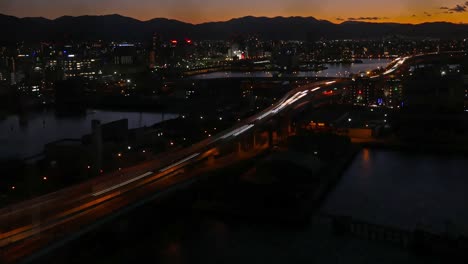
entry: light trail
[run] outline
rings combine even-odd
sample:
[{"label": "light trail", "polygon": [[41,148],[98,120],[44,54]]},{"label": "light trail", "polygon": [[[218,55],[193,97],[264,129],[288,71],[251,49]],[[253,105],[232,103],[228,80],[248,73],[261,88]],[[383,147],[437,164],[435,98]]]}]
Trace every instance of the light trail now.
[{"label": "light trail", "polygon": [[137,177],[131,179],[122,183],[118,184],[104,190],[91,194],[94,196],[98,196],[116,189],[131,183],[148,176],[154,174],[154,173],[150,171],[148,172],[143,174]]},{"label": "light trail", "polygon": [[239,131],[233,135],[235,137],[247,131],[253,127],[255,126],[252,124],[250,125],[249,125],[243,129]]},{"label": "light trail", "polygon": [[200,153],[196,153],[177,162],[164,168],[160,170],[159,171],[159,172],[163,172],[168,170],[179,165],[192,159],[200,155]]}]

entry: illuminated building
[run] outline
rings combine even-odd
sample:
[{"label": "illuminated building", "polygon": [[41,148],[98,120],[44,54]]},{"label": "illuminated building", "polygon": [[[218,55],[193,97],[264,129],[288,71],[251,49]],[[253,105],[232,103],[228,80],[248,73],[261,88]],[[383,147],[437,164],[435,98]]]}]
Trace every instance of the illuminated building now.
[{"label": "illuminated building", "polygon": [[375,84],[364,74],[363,74],[355,80],[352,85],[352,90],[351,101],[353,104],[365,106],[374,105],[378,103],[375,99]]},{"label": "illuminated building", "polygon": [[[66,79],[74,77],[83,77],[91,79],[95,78],[95,75],[99,74],[99,73],[96,67],[96,59],[82,59],[77,55],[73,54],[69,54],[63,62],[64,74],[64,78]],[[57,61],[52,61],[51,65],[56,62]]]},{"label": "illuminated building", "polygon": [[135,45],[131,44],[124,43],[122,44],[118,44],[114,49],[113,60],[114,64],[119,65],[131,65],[135,63],[137,54]]}]

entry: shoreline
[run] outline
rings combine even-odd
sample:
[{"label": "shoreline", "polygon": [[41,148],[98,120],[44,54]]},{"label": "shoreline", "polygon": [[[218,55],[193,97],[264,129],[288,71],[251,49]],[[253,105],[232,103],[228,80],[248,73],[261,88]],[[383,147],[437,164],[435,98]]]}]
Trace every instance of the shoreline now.
[{"label": "shoreline", "polygon": [[363,148],[403,152],[416,153],[436,155],[457,155],[468,156],[468,145],[463,144],[459,143],[445,143],[423,142],[413,143],[409,142],[393,141],[381,141],[373,140],[371,141],[360,141],[362,142],[353,141],[354,143],[359,145]]}]

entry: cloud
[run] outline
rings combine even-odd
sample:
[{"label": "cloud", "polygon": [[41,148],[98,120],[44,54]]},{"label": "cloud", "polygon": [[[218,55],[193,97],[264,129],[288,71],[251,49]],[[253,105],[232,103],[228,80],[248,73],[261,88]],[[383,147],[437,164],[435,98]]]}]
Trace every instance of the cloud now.
[{"label": "cloud", "polygon": [[337,21],[344,21],[346,19],[340,18],[336,18]]},{"label": "cloud", "polygon": [[465,4],[459,4],[451,8],[444,6],[440,7],[441,10],[446,10],[442,13],[448,14],[461,13],[467,12],[468,10],[467,11],[468,2],[465,2]]},{"label": "cloud", "polygon": [[467,10],[466,11],[467,7],[464,5],[457,5],[454,7],[449,9],[449,11],[461,13],[462,12],[466,12]]},{"label": "cloud", "polygon": [[361,17],[353,18],[355,17],[351,17],[346,20],[351,21],[371,21],[386,20],[390,18],[386,17]]},{"label": "cloud", "polygon": [[431,13],[425,12],[424,13],[426,16],[431,17],[433,15],[429,14]]}]

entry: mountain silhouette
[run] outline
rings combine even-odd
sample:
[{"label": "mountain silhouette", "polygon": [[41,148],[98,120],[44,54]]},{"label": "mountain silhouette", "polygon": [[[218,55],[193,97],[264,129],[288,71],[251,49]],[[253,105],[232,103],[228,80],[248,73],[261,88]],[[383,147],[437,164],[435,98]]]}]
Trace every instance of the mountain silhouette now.
[{"label": "mountain silhouette", "polygon": [[224,40],[236,35],[254,35],[265,40],[308,40],[331,39],[360,39],[379,38],[391,36],[402,36],[420,38],[468,38],[468,24],[456,24],[444,22],[426,23],[420,24],[376,23],[352,21],[335,24],[325,20],[321,20],[311,17],[257,17],[249,16],[222,22],[209,22],[196,25],[175,20],[160,18],[143,21],[119,15],[87,16],[64,16],[53,20],[39,17],[35,18],[20,18],[0,14],[0,25],[2,29],[0,36],[0,43],[14,43],[20,41],[32,42],[43,41],[85,40],[148,41],[155,32],[166,40],[171,39],[191,38],[197,40]]}]

